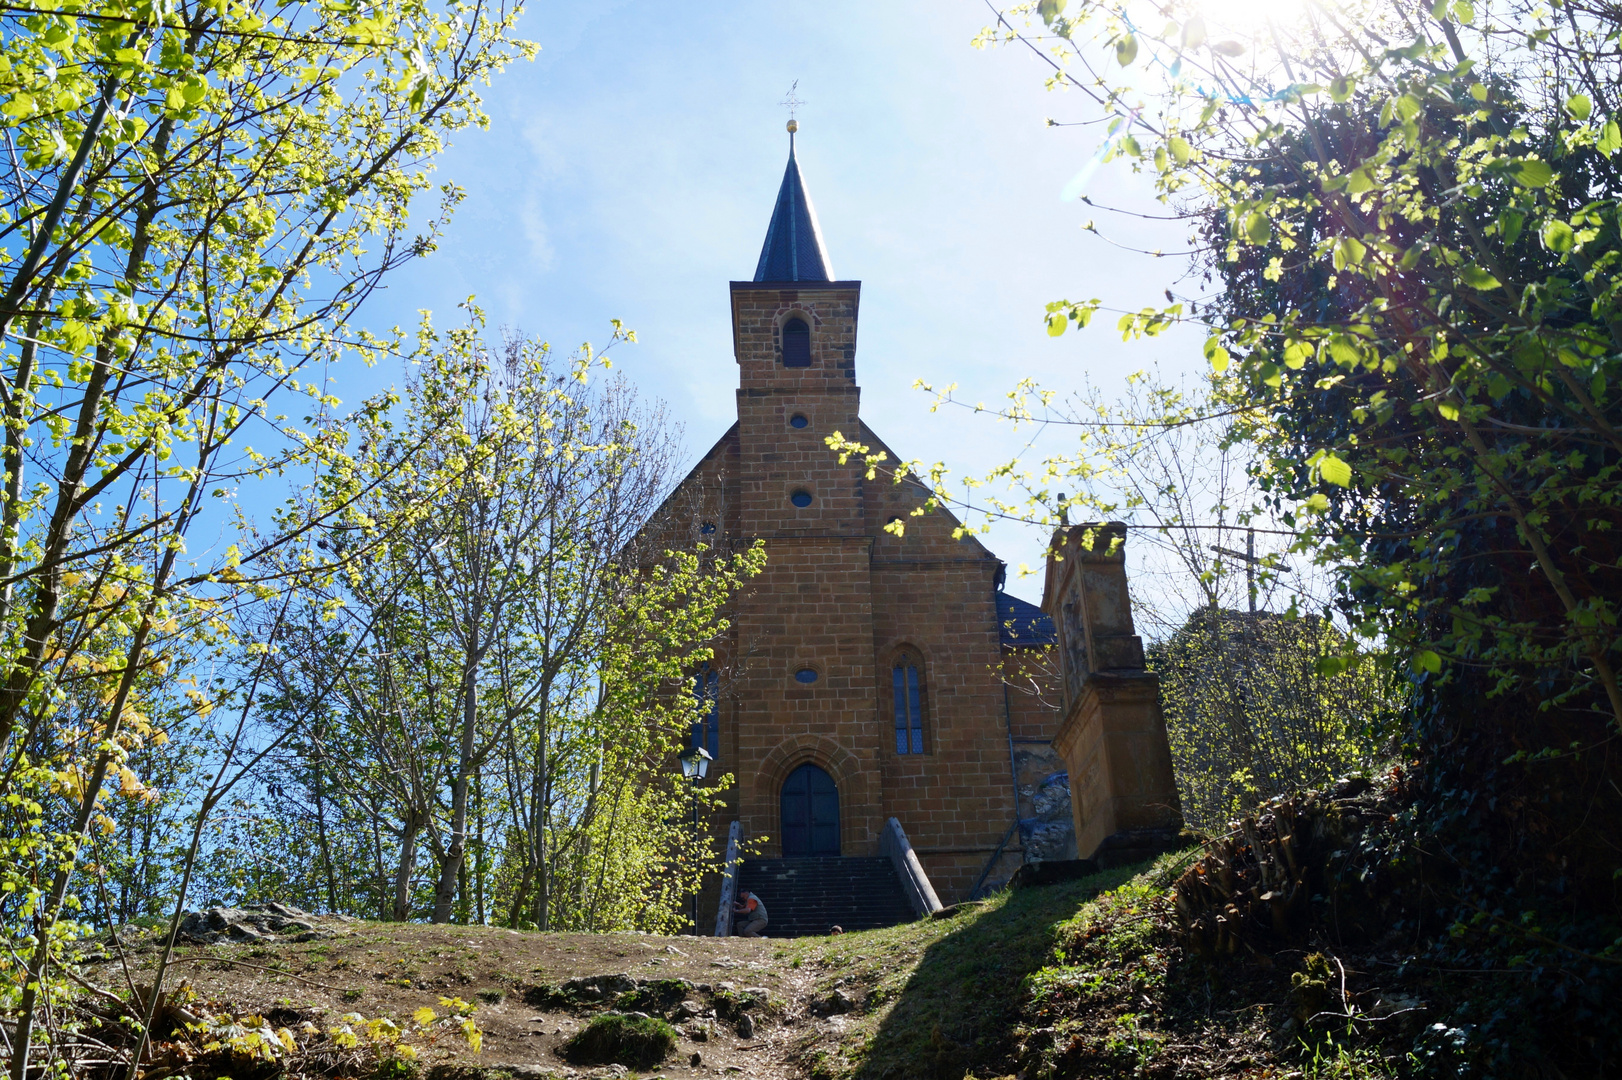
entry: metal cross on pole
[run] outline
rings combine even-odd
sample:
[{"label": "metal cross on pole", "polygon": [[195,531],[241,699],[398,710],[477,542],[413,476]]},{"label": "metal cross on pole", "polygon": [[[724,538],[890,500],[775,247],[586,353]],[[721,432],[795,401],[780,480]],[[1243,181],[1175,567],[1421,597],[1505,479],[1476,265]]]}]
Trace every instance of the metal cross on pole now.
[{"label": "metal cross on pole", "polygon": [[791,85],[790,89],[785,97],[779,104],[789,110],[791,121],[795,120],[795,113],[797,109],[807,103],[803,100],[799,99],[796,94],[798,82],[796,79]]},{"label": "metal cross on pole", "polygon": [[1258,558],[1254,552],[1254,542],[1255,530],[1251,528],[1246,530],[1246,550],[1242,553],[1214,544],[1210,546],[1211,550],[1242,562],[1245,566],[1249,604],[1249,612],[1253,615],[1257,612],[1255,577],[1255,571],[1258,566],[1290,572],[1287,564],[1273,562],[1266,556]]}]

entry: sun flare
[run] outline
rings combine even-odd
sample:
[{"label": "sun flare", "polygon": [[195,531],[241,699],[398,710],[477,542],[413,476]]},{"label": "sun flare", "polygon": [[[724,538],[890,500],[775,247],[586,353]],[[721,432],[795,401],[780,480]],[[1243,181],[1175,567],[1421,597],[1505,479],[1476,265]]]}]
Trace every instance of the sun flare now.
[{"label": "sun flare", "polygon": [[1270,24],[1277,25],[1293,23],[1305,13],[1305,0],[1198,0],[1193,6],[1195,12],[1205,18],[1213,33],[1220,30],[1232,33],[1253,33],[1264,29]]}]

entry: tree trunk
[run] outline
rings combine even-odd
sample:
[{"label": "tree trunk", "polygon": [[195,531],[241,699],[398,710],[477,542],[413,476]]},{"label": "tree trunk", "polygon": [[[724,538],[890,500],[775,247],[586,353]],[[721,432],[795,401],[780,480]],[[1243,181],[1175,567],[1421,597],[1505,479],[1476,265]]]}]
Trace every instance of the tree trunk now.
[{"label": "tree trunk", "polygon": [[316,731],[315,750],[312,756],[313,780],[313,790],[316,806],[316,818],[318,843],[325,874],[327,893],[327,909],[330,914],[339,912],[336,878],[325,819],[325,804],[323,774],[321,757],[322,731],[318,724]]},{"label": "tree trunk", "polygon": [[403,825],[400,858],[395,882],[393,907],[390,913],[391,921],[404,922],[409,918],[411,907],[411,887],[414,874],[419,833],[427,815],[413,808]]},{"label": "tree trunk", "polygon": [[436,925],[450,922],[458,890],[460,872],[467,848],[468,799],[473,763],[477,710],[476,659],[471,659],[464,673],[461,743],[457,773],[452,792],[451,840],[440,868],[432,920]]},{"label": "tree trunk", "polygon": [[390,915],[388,882],[383,856],[378,813],[373,809],[370,813],[374,846],[375,896],[378,906],[376,910],[380,921],[389,921]]}]

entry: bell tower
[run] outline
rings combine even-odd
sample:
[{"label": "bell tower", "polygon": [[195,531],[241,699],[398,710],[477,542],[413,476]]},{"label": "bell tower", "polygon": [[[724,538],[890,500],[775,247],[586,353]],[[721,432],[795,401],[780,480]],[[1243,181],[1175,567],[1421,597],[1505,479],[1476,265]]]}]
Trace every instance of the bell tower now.
[{"label": "bell tower", "polygon": [[[836,280],[794,150],[795,121],[789,121],[790,154],[753,280],[730,283],[734,352],[739,367],[737,505],[740,535],[766,540],[768,566],[735,617],[739,647],[749,654],[747,686],[740,688],[739,742],[742,758],[762,763],[754,781],[740,789],[742,810],[777,853],[794,853],[801,834],[819,836],[818,854],[876,855],[881,825],[880,731],[875,711],[871,537],[864,518],[863,470],[855,461],[841,466],[825,440],[834,430],[860,437],[855,369],[860,282]],[[813,772],[822,795],[801,804],[790,797]]]},{"label": "bell tower", "polygon": [[790,155],[753,280],[730,284],[734,347],[741,378],[737,393],[743,490],[739,501],[743,528],[749,535],[862,533],[860,472],[839,465],[824,441],[832,431],[857,434],[859,395],[855,374],[860,281],[836,281],[794,151],[795,121],[790,121]]}]

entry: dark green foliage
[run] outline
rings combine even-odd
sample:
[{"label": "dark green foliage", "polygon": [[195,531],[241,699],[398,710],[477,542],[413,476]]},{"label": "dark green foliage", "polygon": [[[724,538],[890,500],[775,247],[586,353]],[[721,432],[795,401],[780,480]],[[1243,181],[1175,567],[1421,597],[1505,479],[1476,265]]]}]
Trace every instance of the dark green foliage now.
[{"label": "dark green foliage", "polygon": [[[1485,181],[1438,205],[1431,237],[1486,248],[1515,308],[1513,314],[1460,288],[1450,267],[1429,263],[1343,274],[1330,291],[1323,263],[1285,260],[1282,274],[1266,275],[1273,248],[1241,248],[1237,260],[1211,263],[1225,290],[1209,312],[1222,324],[1255,327],[1260,319],[1298,320],[1327,342],[1343,327],[1361,326],[1360,359],[1349,364],[1326,345],[1294,368],[1276,366],[1278,343],[1241,330],[1226,340],[1245,357],[1232,389],[1267,407],[1268,421],[1256,429],[1273,460],[1264,482],[1279,509],[1318,503],[1310,525],[1345,564],[1340,602],[1348,617],[1402,656],[1411,656],[1412,699],[1400,731],[1416,769],[1408,857],[1425,859],[1426,910],[1417,910],[1407,963],[1489,973],[1419,1037],[1416,1052],[1443,1069],[1514,1070],[1555,1062],[1570,1075],[1587,1075],[1622,1056],[1615,1003],[1622,992],[1622,772],[1616,757],[1615,671],[1621,661],[1615,604],[1622,591],[1622,510],[1616,496],[1622,476],[1622,359],[1614,275],[1584,286],[1583,264],[1533,231],[1505,227],[1534,208],[1584,225],[1589,266],[1622,258],[1617,209],[1622,181],[1609,157],[1547,129],[1532,138],[1560,172],[1545,188]],[[1316,117],[1322,146],[1348,169],[1376,141],[1394,136],[1372,116],[1327,108]],[[1263,181],[1291,191],[1321,149],[1299,130],[1261,170]],[[1323,447],[1333,447],[1352,469],[1350,483],[1328,482],[1309,461]],[[1293,219],[1308,238],[1341,233],[1345,223],[1305,209]],[[1438,191],[1434,166],[1401,156],[1427,198]],[[1438,106],[1425,136],[1443,139],[1454,124]],[[1406,298],[1397,315],[1380,307],[1393,295]],[[1410,242],[1399,221],[1390,239],[1401,248]],[[1429,350],[1422,364],[1402,350]]]},{"label": "dark green foliage", "polygon": [[579,1064],[619,1064],[638,1069],[651,1068],[663,1060],[676,1047],[677,1033],[672,1026],[661,1019],[650,1017],[632,1017],[620,1014],[607,1014],[595,1018],[589,1025],[566,1042],[561,1049],[566,1059]]}]

